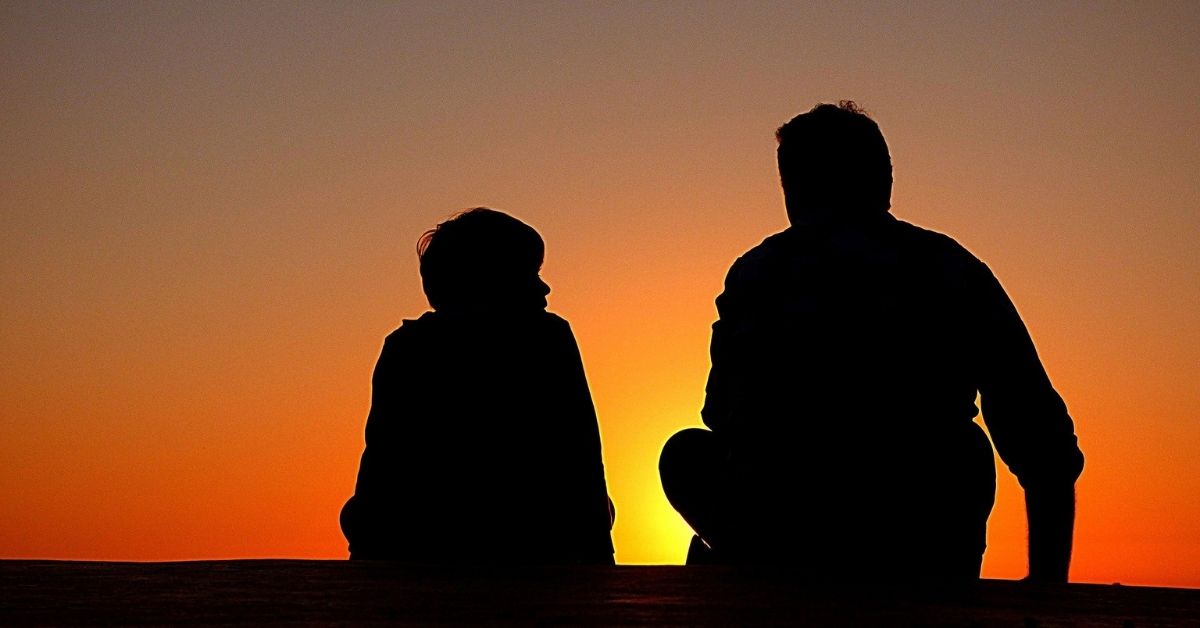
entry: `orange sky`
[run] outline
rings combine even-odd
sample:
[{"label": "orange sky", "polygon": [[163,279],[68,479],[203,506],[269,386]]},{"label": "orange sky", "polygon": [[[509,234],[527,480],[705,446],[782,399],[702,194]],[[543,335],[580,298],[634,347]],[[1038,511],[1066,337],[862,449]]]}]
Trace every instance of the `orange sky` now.
[{"label": "orange sky", "polygon": [[[658,450],[670,433],[699,421],[714,297],[733,258],[786,224],[773,161],[774,127],[817,102],[853,97],[875,115],[890,142],[895,168],[894,214],[953,236],[993,267],[1023,314],[1054,382],[1069,404],[1088,462],[1079,484],[1075,580],[1200,587],[1200,194],[1200,10],[1194,2],[1080,5],[927,3],[831,8],[680,3],[346,5],[298,3],[4,3],[0,5],[0,476],[0,557],[123,559],[345,556],[336,513],[353,488],[374,361],[386,332],[426,309],[415,268],[417,235],[459,208],[489,204],[538,227],[546,240],[550,307],[570,320],[580,343],[601,422],[610,487],[620,512],[614,536],[621,563],[679,562],[689,533],[661,495],[655,469]],[[1024,520],[1019,488],[1003,471],[983,574],[1009,578],[1024,574]]]}]

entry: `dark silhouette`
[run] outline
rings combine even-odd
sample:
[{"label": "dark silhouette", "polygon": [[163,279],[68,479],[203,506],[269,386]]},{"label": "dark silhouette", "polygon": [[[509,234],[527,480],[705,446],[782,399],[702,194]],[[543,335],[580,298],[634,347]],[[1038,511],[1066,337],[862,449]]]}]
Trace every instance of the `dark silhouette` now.
[{"label": "dark silhouette", "polygon": [[423,288],[434,311],[405,322],[386,339],[373,376],[372,400],[355,494],[342,509],[341,524],[353,559],[395,559],[424,562],[613,563],[612,513],[605,482],[597,420],[575,339],[566,320],[545,311],[549,289],[539,276],[545,245],[534,229],[507,215],[483,207],[465,211],[425,234],[418,243]]},{"label": "dark silhouette", "polygon": [[713,326],[710,374],[701,418],[709,429],[686,429],[668,440],[659,463],[662,482],[669,500],[696,532],[688,562],[788,562],[819,577],[919,577],[939,579],[977,579],[985,544],[986,522],[994,502],[995,474],[991,445],[974,419],[977,393],[997,451],[1026,491],[1031,579],[1066,581],[1070,556],[1074,511],[1074,483],[1084,464],[1065,405],[1052,386],[1016,309],[987,267],[951,238],[898,220],[890,214],[891,155],[877,125],[850,101],[836,106],[823,103],[777,130],[779,168],[791,227],[768,238],[734,262],[717,303],[719,319]]}]

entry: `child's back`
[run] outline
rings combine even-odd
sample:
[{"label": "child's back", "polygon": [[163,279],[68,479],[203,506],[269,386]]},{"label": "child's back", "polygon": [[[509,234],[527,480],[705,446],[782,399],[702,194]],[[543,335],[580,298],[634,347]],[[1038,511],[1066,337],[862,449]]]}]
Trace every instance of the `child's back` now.
[{"label": "child's back", "polygon": [[[342,522],[353,558],[384,558],[423,561],[612,562],[610,520],[597,422],[576,342],[566,321],[543,310],[547,288],[536,276],[537,266],[507,270],[490,257],[485,305],[440,300],[435,270],[425,268],[430,255],[441,242],[437,231],[421,256],[426,289],[438,310],[408,321],[387,337],[373,377],[372,403],[356,493],[343,511]],[[474,209],[447,224],[483,215],[492,231],[484,235],[502,242],[504,229],[530,228],[500,213]],[[471,242],[472,254],[482,252],[478,242]]]}]

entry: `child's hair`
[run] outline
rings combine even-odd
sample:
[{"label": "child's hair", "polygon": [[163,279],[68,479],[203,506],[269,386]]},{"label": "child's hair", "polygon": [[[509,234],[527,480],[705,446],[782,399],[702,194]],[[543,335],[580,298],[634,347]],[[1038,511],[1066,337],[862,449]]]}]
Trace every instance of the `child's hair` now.
[{"label": "child's hair", "polygon": [[514,279],[538,273],[544,259],[544,241],[532,227],[504,213],[483,206],[462,211],[423,234],[418,240],[417,249],[424,292],[433,308],[459,307],[503,294]]}]

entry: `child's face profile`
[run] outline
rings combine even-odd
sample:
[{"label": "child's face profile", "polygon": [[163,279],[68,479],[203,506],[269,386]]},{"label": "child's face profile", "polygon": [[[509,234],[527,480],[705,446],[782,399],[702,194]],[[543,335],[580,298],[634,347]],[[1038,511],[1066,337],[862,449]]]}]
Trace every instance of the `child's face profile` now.
[{"label": "child's face profile", "polygon": [[531,281],[527,283],[527,288],[531,305],[536,305],[537,309],[542,309],[546,308],[548,304],[547,297],[551,290],[548,284],[541,278],[540,273],[532,275]]},{"label": "child's face profile", "polygon": [[485,308],[507,311],[543,310],[548,306],[547,297],[551,290],[549,286],[540,276],[540,268],[513,268],[495,276],[480,296],[482,304]]},{"label": "child's face profile", "polygon": [[503,213],[485,208],[476,208],[462,213],[424,235],[418,247],[423,285],[432,306],[438,310],[472,312],[485,315],[545,310],[550,287],[539,277],[546,247],[539,234],[531,227]]}]

